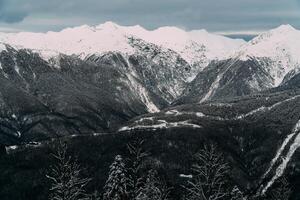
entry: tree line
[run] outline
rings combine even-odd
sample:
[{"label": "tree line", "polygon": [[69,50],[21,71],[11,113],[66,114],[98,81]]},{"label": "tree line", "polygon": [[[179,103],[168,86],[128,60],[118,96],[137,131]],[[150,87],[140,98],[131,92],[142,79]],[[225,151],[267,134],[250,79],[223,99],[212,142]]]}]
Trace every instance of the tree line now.
[{"label": "tree line", "polygon": [[[153,167],[149,167],[146,161],[150,156],[149,152],[143,148],[144,140],[138,139],[127,145],[129,156],[116,155],[109,168],[109,172],[104,187],[100,190],[90,194],[86,191],[86,187],[92,179],[83,175],[84,168],[80,165],[76,159],[68,154],[67,143],[60,141],[52,156],[55,161],[55,165],[51,166],[46,176],[51,183],[49,199],[52,200],[171,200],[173,189],[167,182],[163,176]],[[288,200],[292,194],[287,180],[283,178],[270,190],[266,196],[254,194],[246,194],[236,185],[232,184],[229,177],[230,169],[229,165],[226,161],[224,156],[218,149],[216,144],[208,144],[193,156],[194,163],[191,169],[193,173],[187,176],[185,183],[181,186],[183,189],[182,196],[176,199],[189,200],[284,200]]]}]

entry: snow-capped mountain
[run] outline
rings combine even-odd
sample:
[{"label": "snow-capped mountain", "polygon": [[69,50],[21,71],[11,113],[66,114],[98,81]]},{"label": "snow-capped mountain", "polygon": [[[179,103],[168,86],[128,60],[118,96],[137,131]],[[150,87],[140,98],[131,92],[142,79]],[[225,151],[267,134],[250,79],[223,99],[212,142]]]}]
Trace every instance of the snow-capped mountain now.
[{"label": "snow-capped mountain", "polygon": [[[35,33],[22,32],[18,33],[0,33],[0,42],[10,45],[17,49],[28,49],[39,54],[44,59],[56,68],[60,68],[59,60],[60,54],[79,58],[85,61],[99,63],[106,59],[106,62],[119,68],[123,66],[127,66],[121,69],[131,81],[131,87],[135,88],[141,101],[144,102],[150,112],[154,112],[169,104],[179,97],[186,86],[195,76],[213,60],[222,60],[238,47],[245,42],[242,40],[235,40],[209,33],[204,30],[188,32],[174,27],[164,27],[151,31],[145,29],[139,26],[120,26],[112,22],[108,22],[97,26],[83,26],[65,29],[59,32]],[[155,95],[160,97],[163,100],[153,99]],[[114,54],[116,56],[106,56]],[[107,62],[107,58],[112,59]],[[122,59],[119,63],[118,58]]]},{"label": "snow-capped mountain", "polygon": [[[120,52],[125,57],[136,54],[144,54],[148,47],[142,48],[136,48],[130,43],[131,39],[138,39],[142,40],[146,43],[153,44],[162,49],[171,50],[180,55],[191,67],[189,76],[187,77],[187,81],[191,81],[195,76],[213,60],[222,60],[226,58],[239,47],[246,42],[238,39],[230,39],[219,35],[211,34],[204,30],[185,31],[175,27],[162,27],[151,31],[147,30],[140,26],[121,26],[111,22],[107,22],[96,26],[83,26],[65,29],[59,32],[35,33],[22,32],[20,33],[4,33],[0,34],[0,42],[6,43],[17,48],[27,48],[38,52],[41,56],[47,60],[57,56],[61,53],[67,55],[74,55],[78,56],[82,59],[95,55],[100,56],[108,52]],[[165,55],[165,60],[169,58],[169,55]]]},{"label": "snow-capped mountain", "polygon": [[91,54],[102,53],[112,51],[116,51],[128,54],[132,54],[136,52],[128,43],[128,39],[132,37],[138,38],[162,47],[170,49],[180,54],[185,60],[191,64],[198,63],[201,58],[206,65],[210,59],[211,60],[224,58],[231,52],[246,42],[242,40],[236,40],[213,34],[211,34],[204,30],[192,31],[188,32],[175,27],[164,27],[151,31],[145,29],[140,26],[121,26],[111,22],[107,22],[96,26],[83,26],[65,29],[59,32],[35,33],[22,32],[20,33],[0,33],[0,40],[1,42],[20,47],[38,50],[47,58],[52,56],[56,53],[62,53],[68,55],[80,55],[82,59]]},{"label": "snow-capped mountain", "polygon": [[[51,66],[61,71],[64,64],[61,60],[67,55],[70,67],[80,59],[85,64],[107,65],[122,74],[123,82],[137,101],[142,102],[149,112],[156,112],[174,102],[177,104],[195,102],[203,102],[207,100],[244,95],[276,87],[284,80],[286,82],[298,73],[299,61],[298,51],[300,38],[299,31],[288,25],[284,25],[260,35],[247,43],[242,40],[235,40],[209,33],[205,30],[185,31],[175,27],[164,27],[150,31],[138,26],[121,26],[110,22],[95,26],[83,26],[65,29],[59,32],[35,33],[0,33],[1,50],[7,49],[4,44],[8,44],[17,50],[28,49],[32,52],[36,52]],[[107,77],[107,83],[120,81],[115,79],[120,77]],[[118,84],[109,86],[118,94]],[[25,79],[20,72],[20,79]],[[11,79],[7,74],[6,78]]]},{"label": "snow-capped mountain", "polygon": [[85,59],[81,59],[76,55],[59,54],[47,60],[43,59],[38,52],[28,49],[16,49],[8,45],[3,45],[0,55],[0,133],[0,144],[17,144],[34,139],[40,140],[58,135],[81,134],[96,132],[111,131],[132,118],[145,113],[156,112],[168,106],[184,88],[191,73],[190,66],[179,54],[169,49],[165,49],[140,39],[130,38],[128,44],[140,54],[127,55],[116,52],[108,52],[101,55],[97,54],[89,55]]},{"label": "snow-capped mountain", "polygon": [[295,29],[290,25],[282,25],[275,29],[269,31],[260,35],[252,40],[246,45],[241,48],[237,53],[241,60],[246,60],[255,58],[260,62],[273,79],[273,86],[277,86],[282,83],[284,78],[290,71],[300,67],[300,31]]},{"label": "snow-capped mountain", "polygon": [[189,64],[193,65],[197,65],[203,68],[207,66],[212,60],[221,60],[225,59],[238,48],[246,42],[240,39],[235,40],[221,36],[209,33],[205,30],[196,30],[188,32],[178,28],[174,27],[162,27],[152,31],[147,31],[143,30],[131,32],[129,33],[143,39],[144,40],[166,48],[171,49],[180,54]]},{"label": "snow-capped mountain", "polygon": [[243,45],[232,54],[229,59],[222,61],[212,63],[200,73],[198,75],[184,92],[178,103],[197,102],[203,102],[212,99],[218,99],[226,97],[240,96],[277,87],[285,82],[289,80],[299,72],[300,64],[300,32],[289,25],[282,25],[282,26],[261,34],[246,44]]}]

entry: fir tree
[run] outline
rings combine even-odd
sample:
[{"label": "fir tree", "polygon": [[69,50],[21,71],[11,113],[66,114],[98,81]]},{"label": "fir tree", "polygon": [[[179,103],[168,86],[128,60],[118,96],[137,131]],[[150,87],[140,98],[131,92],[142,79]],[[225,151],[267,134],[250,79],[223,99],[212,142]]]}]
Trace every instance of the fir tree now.
[{"label": "fir tree", "polygon": [[127,147],[129,151],[130,156],[128,160],[129,160],[129,170],[131,181],[131,186],[130,190],[131,196],[133,199],[138,195],[140,190],[143,185],[144,180],[143,175],[143,166],[145,159],[149,156],[149,152],[144,151],[142,147],[144,143],[144,141],[140,139],[136,139],[131,143],[127,145]]},{"label": "fir tree", "polygon": [[121,156],[117,154],[114,161],[110,167],[108,180],[106,182],[104,188],[104,192],[103,199],[106,200],[125,200],[129,199],[129,194],[128,190],[130,186],[128,175],[125,165]]}]

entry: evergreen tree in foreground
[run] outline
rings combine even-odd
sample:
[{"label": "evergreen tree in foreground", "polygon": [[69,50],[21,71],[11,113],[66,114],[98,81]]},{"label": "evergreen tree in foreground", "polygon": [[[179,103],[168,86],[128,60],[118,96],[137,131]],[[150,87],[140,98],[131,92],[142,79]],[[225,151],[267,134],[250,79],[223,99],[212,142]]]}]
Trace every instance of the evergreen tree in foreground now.
[{"label": "evergreen tree in foreground", "polygon": [[145,159],[149,156],[149,152],[144,151],[142,147],[144,143],[144,141],[140,139],[135,139],[132,143],[128,144],[127,147],[129,151],[130,156],[128,160],[129,167],[128,171],[130,174],[131,182],[130,195],[132,199],[135,199],[139,193],[143,185],[145,180],[144,179],[145,177],[143,173],[144,169],[143,168],[145,167],[144,164]]},{"label": "evergreen tree in foreground", "polygon": [[129,180],[126,168],[122,158],[120,155],[117,155],[114,161],[110,167],[108,180],[106,182],[104,188],[103,200],[125,200],[129,199],[129,194],[128,190],[130,186]]},{"label": "evergreen tree in foreground", "polygon": [[45,176],[53,183],[50,190],[50,200],[88,200],[88,195],[84,189],[90,180],[91,179],[85,178],[81,178],[81,172],[82,170],[80,165],[69,156],[67,156],[67,145],[60,142],[56,152],[53,156],[55,159],[56,163],[50,170],[50,174]]}]

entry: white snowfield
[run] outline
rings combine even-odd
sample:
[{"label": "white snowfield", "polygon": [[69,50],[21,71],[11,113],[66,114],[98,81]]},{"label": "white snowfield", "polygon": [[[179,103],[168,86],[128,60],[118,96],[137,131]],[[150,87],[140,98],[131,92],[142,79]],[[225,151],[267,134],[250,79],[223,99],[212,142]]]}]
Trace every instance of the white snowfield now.
[{"label": "white snowfield", "polygon": [[290,25],[282,25],[277,28],[261,34],[242,47],[238,53],[241,53],[241,58],[246,59],[253,57],[272,57],[276,58],[276,57],[289,55],[292,60],[300,62],[300,31],[294,28]]},{"label": "white snowfield", "polygon": [[21,48],[27,48],[35,50],[41,53],[43,57],[50,58],[60,53],[71,55],[75,54],[83,58],[91,54],[99,54],[110,51],[116,51],[128,54],[134,53],[134,49],[128,43],[128,38],[132,37],[139,38],[162,47],[173,50],[178,53],[188,62],[192,63],[203,57],[210,60],[217,59],[223,59],[229,54],[246,42],[239,39],[232,39],[218,35],[209,33],[205,30],[185,31],[175,27],[164,27],[153,30],[147,30],[140,26],[121,26],[111,22],[107,22],[97,26],[90,26],[86,25],[72,28],[68,28],[58,32],[36,33],[25,32],[15,33],[0,33],[0,42],[6,43]]}]

